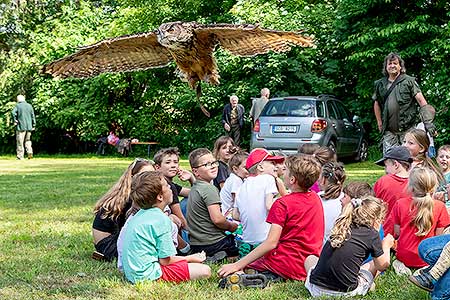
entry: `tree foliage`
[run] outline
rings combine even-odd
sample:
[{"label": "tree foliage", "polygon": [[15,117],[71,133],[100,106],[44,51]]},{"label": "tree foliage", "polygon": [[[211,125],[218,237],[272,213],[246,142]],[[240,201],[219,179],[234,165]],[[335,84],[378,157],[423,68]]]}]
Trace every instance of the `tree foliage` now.
[{"label": "tree foliage", "polygon": [[[232,94],[238,95],[242,104],[249,110],[251,97],[258,96],[262,87],[268,86],[274,95],[312,95],[332,93],[343,99],[361,116],[375,140],[376,132],[370,126],[373,122],[371,95],[373,91],[373,81],[381,76],[382,60],[387,53],[395,50],[403,56],[407,64],[408,73],[417,77],[428,101],[438,107],[440,120],[446,120],[449,97],[449,75],[445,65],[449,58],[449,5],[446,1],[354,0],[295,0],[291,1],[269,0],[227,0],[213,1],[191,0],[118,0],[102,1],[49,0],[45,1],[16,1],[14,6],[8,1],[0,1],[0,124],[1,148],[5,151],[13,151],[13,128],[9,115],[18,93],[24,93],[35,108],[38,122],[33,141],[41,151],[83,151],[79,145],[92,142],[107,132],[112,122],[120,124],[123,136],[135,137],[141,140],[156,140],[165,146],[176,145],[185,153],[196,147],[203,146],[211,147],[215,138],[224,133],[220,121],[223,106]],[[215,87],[204,85],[201,101],[211,113],[212,118],[203,117],[195,98],[195,93],[176,77],[174,63],[164,68],[130,73],[106,74],[84,80],[76,79],[54,80],[38,73],[42,65],[72,53],[80,46],[91,44],[102,39],[122,35],[154,30],[162,23],[180,20],[207,23],[258,23],[261,27],[283,30],[300,30],[314,36],[317,47],[313,49],[294,48],[291,52],[279,54],[274,53],[248,58],[235,57],[222,50],[216,52],[222,83]],[[449,135],[443,131],[439,138],[443,143]],[[249,133],[250,126],[248,122],[244,136]]]}]

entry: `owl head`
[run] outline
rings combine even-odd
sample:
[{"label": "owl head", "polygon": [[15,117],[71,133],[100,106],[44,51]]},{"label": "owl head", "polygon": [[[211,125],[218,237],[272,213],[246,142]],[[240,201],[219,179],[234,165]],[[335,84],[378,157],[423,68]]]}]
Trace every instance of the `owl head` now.
[{"label": "owl head", "polygon": [[188,22],[171,22],[162,24],[156,32],[158,41],[161,45],[167,48],[175,50],[178,49],[186,49],[192,43],[193,37],[193,24]]}]

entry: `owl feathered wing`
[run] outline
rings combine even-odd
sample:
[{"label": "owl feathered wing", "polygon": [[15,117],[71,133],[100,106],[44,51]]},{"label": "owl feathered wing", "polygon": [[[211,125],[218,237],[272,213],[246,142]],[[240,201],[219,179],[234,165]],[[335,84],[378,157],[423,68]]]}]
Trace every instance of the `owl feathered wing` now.
[{"label": "owl feathered wing", "polygon": [[312,39],[303,35],[299,32],[282,31],[262,29],[258,26],[249,24],[221,24],[203,25],[199,24],[195,31],[200,41],[209,38],[214,38],[219,41],[221,47],[238,56],[252,56],[266,53],[270,51],[279,52],[285,52],[290,50],[292,45],[307,47],[313,47],[314,44]]},{"label": "owl feathered wing", "polygon": [[114,72],[144,70],[152,68],[162,67],[170,63],[173,59],[169,51],[158,43],[157,37],[155,32],[150,32],[132,35],[128,35],[104,40],[89,46],[82,47],[75,53],[71,55],[55,61],[44,66],[42,72],[47,73],[59,78],[74,77],[83,78],[92,77],[105,72]]}]

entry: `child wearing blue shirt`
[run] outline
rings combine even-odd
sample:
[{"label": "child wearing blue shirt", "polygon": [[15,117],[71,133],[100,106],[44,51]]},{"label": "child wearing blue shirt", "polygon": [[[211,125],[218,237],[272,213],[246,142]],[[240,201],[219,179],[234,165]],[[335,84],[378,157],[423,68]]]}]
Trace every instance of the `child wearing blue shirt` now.
[{"label": "child wearing blue shirt", "polygon": [[163,209],[172,202],[172,191],[166,180],[159,171],[138,173],[133,179],[131,189],[130,200],[137,204],[141,209],[129,222],[125,232],[122,259],[124,273],[127,279],[133,283],[145,280],[155,280],[160,279],[166,281],[177,282],[210,277],[211,273],[209,266],[202,264],[206,257],[204,253],[195,254],[184,257],[175,256],[176,252],[171,233],[172,228],[170,219],[163,213]]}]

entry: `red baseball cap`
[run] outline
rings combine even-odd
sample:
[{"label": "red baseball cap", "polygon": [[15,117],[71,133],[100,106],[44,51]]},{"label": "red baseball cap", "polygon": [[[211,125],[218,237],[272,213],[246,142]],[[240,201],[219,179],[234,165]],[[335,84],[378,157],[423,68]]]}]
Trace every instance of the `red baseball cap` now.
[{"label": "red baseball cap", "polygon": [[251,151],[246,161],[246,169],[249,169],[255,165],[262,162],[263,161],[273,161],[276,163],[282,163],[285,159],[285,157],[281,156],[275,156],[270,154],[266,149],[260,148],[256,148]]}]

